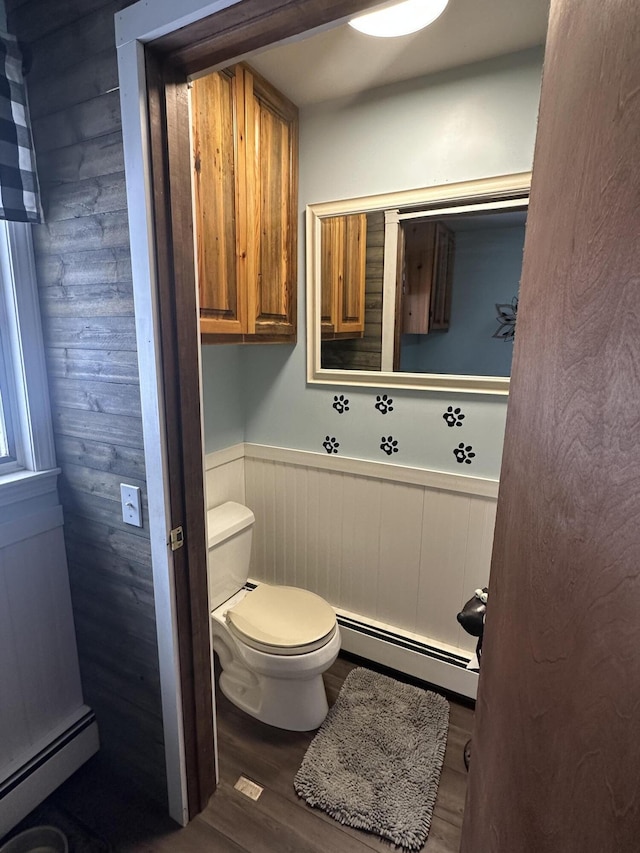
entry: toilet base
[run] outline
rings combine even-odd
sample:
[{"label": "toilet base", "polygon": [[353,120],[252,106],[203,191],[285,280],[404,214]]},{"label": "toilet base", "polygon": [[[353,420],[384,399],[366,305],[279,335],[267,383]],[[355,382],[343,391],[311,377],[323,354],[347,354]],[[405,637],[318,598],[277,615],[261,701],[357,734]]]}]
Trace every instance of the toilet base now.
[{"label": "toilet base", "polygon": [[230,633],[218,611],[214,611],[211,622],[213,650],[218,654],[222,668],[219,680],[219,686],[226,698],[246,713],[267,724],[291,731],[310,731],[318,728],[326,717],[328,706],[322,675],[337,658],[341,643],[338,629],[326,646],[301,655],[281,656],[268,654],[240,644]]},{"label": "toilet base", "polygon": [[255,684],[248,683],[243,674],[239,680],[236,672],[226,669],[220,674],[219,687],[227,699],[243,711],[264,723],[290,731],[309,731],[317,729],[323,722],[328,712],[328,704],[322,675],[303,681],[279,679],[250,675]]}]

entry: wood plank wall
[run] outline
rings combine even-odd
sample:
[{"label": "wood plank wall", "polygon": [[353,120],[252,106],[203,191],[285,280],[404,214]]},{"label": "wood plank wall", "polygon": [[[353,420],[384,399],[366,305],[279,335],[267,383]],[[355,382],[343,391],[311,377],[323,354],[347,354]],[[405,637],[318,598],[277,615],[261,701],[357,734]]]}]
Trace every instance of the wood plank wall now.
[{"label": "wood plank wall", "polygon": [[65,533],[84,696],[98,717],[104,759],[162,801],[166,796],[156,633],[148,530],[122,524],[118,485],[123,482],[141,486],[146,516],[145,477],[116,57],[113,15],[130,3],[119,0],[7,0],[9,29],[33,51],[33,64],[27,80],[46,223],[33,229],[58,462],[62,470],[60,494],[65,516]]}]

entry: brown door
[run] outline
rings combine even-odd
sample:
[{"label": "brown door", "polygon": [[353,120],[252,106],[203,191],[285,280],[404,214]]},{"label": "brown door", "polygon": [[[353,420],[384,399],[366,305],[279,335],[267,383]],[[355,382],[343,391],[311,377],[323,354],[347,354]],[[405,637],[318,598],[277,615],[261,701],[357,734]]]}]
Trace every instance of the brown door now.
[{"label": "brown door", "polygon": [[635,0],[552,0],[527,231],[485,637],[462,847],[465,853],[629,853],[640,846],[638,735],[640,723],[640,396],[640,157],[640,4]]}]

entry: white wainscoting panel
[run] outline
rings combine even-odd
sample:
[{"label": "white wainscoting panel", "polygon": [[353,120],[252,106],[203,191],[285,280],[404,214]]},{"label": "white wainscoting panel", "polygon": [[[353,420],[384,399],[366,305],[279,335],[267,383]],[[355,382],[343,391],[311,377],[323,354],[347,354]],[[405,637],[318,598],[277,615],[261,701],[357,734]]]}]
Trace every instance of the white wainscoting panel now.
[{"label": "white wainscoting panel", "polygon": [[2,736],[0,740],[0,768],[5,768],[26,749],[83,704],[76,648],[63,538],[61,526],[38,533],[38,524],[49,525],[48,513],[29,517],[35,535],[0,549],[0,672],[2,676]]},{"label": "white wainscoting panel", "polygon": [[258,580],[298,586],[316,591],[335,607],[471,653],[476,642],[459,627],[455,616],[474,591],[488,582],[498,483],[477,478],[422,471],[384,463],[370,462],[246,444],[245,449],[245,476],[246,502],[256,514],[251,575]]},{"label": "white wainscoting panel", "polygon": [[98,749],[98,733],[93,712],[83,704],[64,543],[62,510],[58,504],[53,471],[53,490],[49,489],[51,477],[37,476],[31,481],[24,479],[19,507],[0,526],[0,837],[7,832]]},{"label": "white wainscoting panel", "polygon": [[210,509],[227,501],[233,501],[245,504],[244,444],[240,444],[220,451],[207,454],[205,460],[205,480],[206,508]]},{"label": "white wainscoting panel", "polygon": [[475,650],[475,640],[460,629],[455,616],[477,588],[488,583],[498,487],[495,481],[465,476],[260,445],[244,444],[206,455],[207,508],[233,499],[250,507],[256,515],[250,580],[297,586],[315,591],[333,605],[341,622],[344,649],[466,696],[475,697],[478,676],[464,668]]}]

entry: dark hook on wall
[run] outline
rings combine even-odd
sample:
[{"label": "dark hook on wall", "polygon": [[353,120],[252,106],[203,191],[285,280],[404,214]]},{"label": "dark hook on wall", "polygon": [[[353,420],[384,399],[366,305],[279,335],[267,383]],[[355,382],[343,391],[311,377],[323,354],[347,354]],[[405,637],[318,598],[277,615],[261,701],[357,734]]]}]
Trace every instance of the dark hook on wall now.
[{"label": "dark hook on wall", "polygon": [[[488,599],[488,587],[475,590],[473,597],[466,602],[463,608],[457,615],[457,620],[466,632],[473,636],[478,638],[476,648],[477,668],[479,668],[482,655],[482,645],[486,612]],[[464,747],[463,758],[466,769],[468,770],[471,758],[472,741],[468,740]],[[470,664],[469,668],[477,669]]]}]

